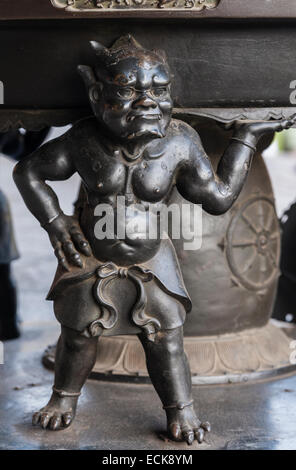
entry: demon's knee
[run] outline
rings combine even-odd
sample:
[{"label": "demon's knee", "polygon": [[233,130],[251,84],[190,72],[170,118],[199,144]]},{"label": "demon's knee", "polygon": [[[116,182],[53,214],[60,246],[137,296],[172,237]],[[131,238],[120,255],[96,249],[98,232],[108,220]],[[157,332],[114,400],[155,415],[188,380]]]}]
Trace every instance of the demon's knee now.
[{"label": "demon's knee", "polygon": [[97,341],[97,338],[87,338],[83,336],[78,332],[69,328],[62,326],[61,338],[60,339],[62,343],[62,345],[68,349],[69,350],[75,352],[80,352],[84,349],[88,347],[89,347],[91,342]]}]

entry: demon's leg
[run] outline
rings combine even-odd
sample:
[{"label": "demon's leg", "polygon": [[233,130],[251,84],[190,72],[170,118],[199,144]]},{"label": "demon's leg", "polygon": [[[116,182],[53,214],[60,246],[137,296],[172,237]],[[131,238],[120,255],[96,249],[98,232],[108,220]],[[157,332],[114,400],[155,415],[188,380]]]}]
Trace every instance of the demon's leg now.
[{"label": "demon's leg", "polygon": [[62,327],[61,335],[58,342],[56,354],[55,369],[55,381],[52,395],[48,404],[33,415],[33,424],[39,424],[44,428],[48,428],[55,430],[69,426],[75,417],[76,407],[78,399],[81,389],[88,377],[94,365],[96,358],[98,338],[87,338],[82,336],[77,332],[66,327]]},{"label": "demon's leg", "polygon": [[204,431],[210,431],[209,423],[202,424],[197,418],[194,410],[191,392],[191,376],[188,361],[183,346],[183,327],[170,330],[162,330],[157,333],[154,341],[149,340],[144,334],[138,335],[144,348],[146,355],[147,368],[152,382],[163,404],[167,417],[167,427],[169,436],[175,440],[184,440],[191,445],[195,438],[202,443],[204,436]]}]

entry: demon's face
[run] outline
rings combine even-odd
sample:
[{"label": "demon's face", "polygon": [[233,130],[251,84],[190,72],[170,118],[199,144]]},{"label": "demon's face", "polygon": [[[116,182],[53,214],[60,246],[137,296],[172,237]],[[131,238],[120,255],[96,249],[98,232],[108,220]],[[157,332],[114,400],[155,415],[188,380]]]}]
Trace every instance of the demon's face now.
[{"label": "demon's face", "polygon": [[96,117],[109,133],[120,139],[127,140],[137,139],[143,137],[163,137],[170,122],[173,104],[170,94],[170,75],[169,68],[165,60],[161,58],[154,52],[147,51],[142,48],[129,53],[126,51],[113,60],[105,53],[109,59],[103,67],[98,66],[95,70],[93,83],[88,87],[91,106]]}]

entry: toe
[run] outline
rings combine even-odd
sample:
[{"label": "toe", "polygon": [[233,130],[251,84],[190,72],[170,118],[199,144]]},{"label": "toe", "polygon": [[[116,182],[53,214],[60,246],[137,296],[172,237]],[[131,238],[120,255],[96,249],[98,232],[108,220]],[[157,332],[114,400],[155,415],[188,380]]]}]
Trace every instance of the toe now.
[{"label": "toe", "polygon": [[72,421],[73,417],[71,413],[65,413],[62,418],[64,426],[65,427],[71,426],[70,425]]},{"label": "toe", "polygon": [[40,412],[35,412],[32,417],[32,423],[33,425],[37,425],[39,423],[41,415],[40,416]]},{"label": "toe", "polygon": [[211,426],[209,422],[205,422],[201,424],[201,428],[203,428],[206,432],[210,432],[211,430]]},{"label": "toe", "polygon": [[44,429],[46,428],[48,424],[50,419],[50,415],[47,413],[42,413],[41,416],[40,423],[42,428]]},{"label": "toe", "polygon": [[51,430],[56,430],[60,428],[61,426],[61,416],[58,416],[56,415],[52,417],[50,421],[50,426],[49,426]]},{"label": "toe", "polygon": [[192,445],[193,442],[195,437],[194,434],[195,433],[191,430],[189,431],[183,431],[183,438],[187,443],[188,445]]},{"label": "toe", "polygon": [[170,433],[172,438],[177,441],[181,441],[182,439],[182,434],[180,425],[176,423],[174,423],[170,425]]},{"label": "toe", "polygon": [[204,435],[205,433],[203,428],[199,428],[195,433],[197,441],[201,444],[202,443],[204,439]]}]

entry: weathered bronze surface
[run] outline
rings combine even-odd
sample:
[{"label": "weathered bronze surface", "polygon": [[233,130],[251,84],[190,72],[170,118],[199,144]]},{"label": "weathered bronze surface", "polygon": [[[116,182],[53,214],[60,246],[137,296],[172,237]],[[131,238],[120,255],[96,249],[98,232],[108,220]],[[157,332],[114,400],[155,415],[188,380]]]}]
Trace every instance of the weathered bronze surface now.
[{"label": "weathered bronze surface", "polygon": [[[124,8],[118,9],[107,9],[98,8],[94,5],[101,2],[94,0],[67,0],[68,7],[65,0],[24,0],[12,6],[10,0],[2,0],[0,7],[1,18],[6,20],[19,19],[53,19],[57,18],[64,19],[70,19],[100,17],[115,17],[120,18],[133,17],[142,18],[188,18],[195,17],[204,20],[204,18],[224,18],[228,19],[243,18],[270,18],[274,19],[281,18],[296,18],[296,6],[294,0],[282,0],[278,1],[274,0],[219,0],[196,0],[188,3],[196,4],[196,8],[185,8],[181,9],[174,7],[162,9],[158,8],[148,10]],[[60,5],[60,9],[55,7]],[[208,7],[217,4],[211,8]],[[131,3],[136,1],[130,0]],[[92,9],[88,8],[93,5]]]},{"label": "weathered bronze surface", "polygon": [[[296,65],[292,51],[296,49],[296,29],[293,22],[275,21],[256,22],[252,21],[232,21],[231,25],[226,21],[193,20],[161,21],[95,19],[71,21],[67,20],[17,21],[1,21],[0,26],[0,61],[6,65],[1,69],[0,78],[4,86],[4,104],[0,106],[0,129],[5,130],[12,126],[38,129],[42,126],[68,124],[92,113],[81,79],[75,72],[78,59],[93,66],[94,59],[88,47],[89,37],[110,46],[118,36],[132,31],[139,42],[148,48],[158,48],[160,43],[170,58],[170,66],[174,79],[172,83],[172,95],[174,99],[174,107],[180,114],[203,115],[222,121],[274,119],[287,118],[295,112],[295,106],[290,103],[291,88],[290,84],[295,78],[294,70]],[[266,56],[279,57],[277,67],[271,62],[266,63]],[[21,82],[16,72],[16,63],[23,76]]]},{"label": "weathered bronze surface", "polygon": [[[269,323],[273,305],[279,272],[279,255],[280,231],[274,204],[274,196],[269,176],[260,152],[269,146],[273,137],[271,133],[259,142],[250,172],[241,194],[228,212],[217,217],[202,211],[202,244],[200,249],[195,251],[184,251],[184,239],[173,239],[186,287],[193,303],[193,308],[184,325],[184,346],[190,366],[193,384],[208,383],[230,383],[251,380],[261,380],[265,377],[274,377],[296,369],[290,362],[290,340],[280,329]],[[145,360],[145,356],[140,344],[134,336],[101,337],[98,347],[97,359],[90,377],[102,380],[119,380],[141,382],[149,380]],[[197,131],[214,168],[216,168],[222,152],[229,144],[234,129],[212,122],[197,123],[191,115],[190,123]],[[231,267],[226,252],[226,245],[240,260],[240,271],[238,277]],[[42,358],[47,367],[53,368],[55,357],[55,347],[49,347]],[[265,249],[258,252],[258,244],[253,241],[264,231],[270,233]],[[229,240],[229,233],[234,224],[241,240],[249,239],[250,245],[237,246],[236,238]],[[241,216],[242,209],[247,205],[248,215],[255,226],[253,231]],[[181,208],[185,200],[174,190],[171,200]],[[252,280],[251,284],[244,282],[245,278]],[[256,290],[252,287],[256,282]]]},{"label": "weathered bronze surface", "polygon": [[[29,209],[47,232],[60,264],[48,298],[54,301],[55,315],[63,327],[57,348],[53,393],[48,405],[33,415],[33,423],[55,430],[69,426],[74,418],[78,397],[96,359],[98,337],[104,335],[137,334],[145,351],[149,375],[166,411],[169,436],[176,440],[183,440],[190,444],[196,439],[200,443],[211,426],[198,420],[193,409],[190,372],[183,346],[183,322],[191,307],[191,302],[185,287],[174,248],[169,238],[149,238],[143,223],[149,208],[168,203],[174,186],[187,201],[201,204],[208,213],[218,215],[230,209],[240,192],[247,176],[258,140],[263,134],[288,128],[295,123],[295,117],[288,120],[245,124],[237,127],[216,171],[212,167],[196,131],[184,122],[172,119],[171,77],[165,53],[159,50],[148,51],[138,44],[132,36],[126,35],[116,41],[110,50],[95,41],[90,42],[97,58],[94,67],[81,65],[77,68],[84,80],[94,117],[79,121],[63,136],[45,145],[17,165],[14,172],[14,179]],[[128,232],[124,226],[124,237],[98,238],[94,233],[95,225],[102,220],[94,211],[103,204],[111,206],[115,214],[119,210],[118,195],[125,200],[125,220],[137,218],[144,232]],[[61,210],[57,197],[46,181],[65,180],[77,172],[81,175],[85,194],[78,218],[67,216]],[[142,210],[130,211],[134,204],[139,204]],[[158,225],[156,216],[151,223]]]},{"label": "weathered bronze surface", "polygon": [[167,9],[176,10],[191,9],[197,11],[201,11],[205,9],[212,9],[217,7],[220,0],[114,0],[51,0],[53,5],[58,8],[62,8],[69,12],[90,11],[95,12],[99,9],[116,10],[140,10]]}]

